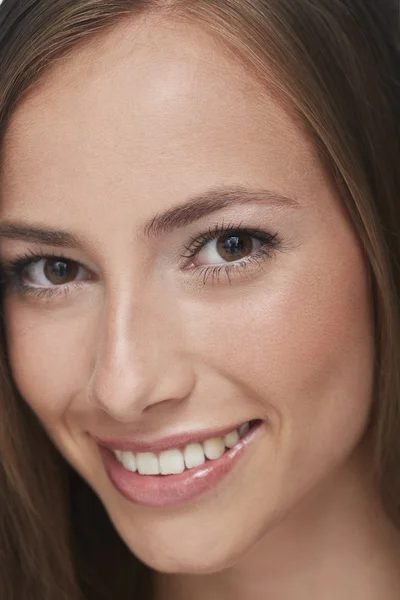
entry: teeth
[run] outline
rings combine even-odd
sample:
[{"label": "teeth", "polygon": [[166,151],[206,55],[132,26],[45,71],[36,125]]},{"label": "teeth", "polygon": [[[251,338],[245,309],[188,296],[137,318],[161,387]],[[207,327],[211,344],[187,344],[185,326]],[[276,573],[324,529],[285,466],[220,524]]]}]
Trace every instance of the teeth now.
[{"label": "teeth", "polygon": [[185,470],[185,466],[183,454],[178,450],[169,450],[161,453],[159,457],[160,471],[162,475],[180,474]]},{"label": "teeth", "polygon": [[126,470],[133,472],[137,471],[142,475],[171,475],[183,473],[185,469],[191,469],[203,465],[206,460],[215,460],[221,457],[225,453],[226,449],[231,449],[247,434],[250,429],[250,423],[248,422],[223,437],[206,440],[203,444],[198,443],[194,443],[187,445],[183,452],[178,449],[173,449],[161,452],[159,456],[151,452],[137,453],[127,451],[113,450],[118,461],[123,465]]},{"label": "teeth", "polygon": [[190,469],[195,467],[200,466],[205,463],[205,457],[203,448],[201,444],[193,443],[195,444],[190,444],[185,448],[184,453],[184,457],[186,468]]},{"label": "teeth", "polygon": [[135,457],[135,455],[131,452],[121,452],[122,457],[122,461],[121,461],[126,470],[133,472],[136,472],[137,468]]},{"label": "teeth", "polygon": [[224,454],[225,450],[225,446],[223,438],[214,438],[204,442],[204,452],[206,457],[210,460],[214,460],[220,458]]},{"label": "teeth", "polygon": [[160,468],[159,461],[156,455],[152,453],[148,452],[149,453],[139,453],[136,455],[137,465],[138,470],[140,474],[145,475],[156,475],[160,474]]},{"label": "teeth", "polygon": [[240,438],[239,435],[238,430],[235,430],[225,436],[224,438],[224,442],[225,446],[229,449],[233,448],[238,442]]}]

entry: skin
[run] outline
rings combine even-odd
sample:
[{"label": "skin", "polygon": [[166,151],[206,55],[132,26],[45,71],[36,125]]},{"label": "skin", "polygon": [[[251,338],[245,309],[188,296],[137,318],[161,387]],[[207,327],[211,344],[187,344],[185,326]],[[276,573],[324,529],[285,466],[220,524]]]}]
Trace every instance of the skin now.
[{"label": "skin", "polygon": [[[308,137],[287,108],[251,78],[247,71],[207,34],[191,25],[152,18],[125,22],[110,33],[75,50],[27,96],[14,113],[4,144],[1,220],[61,230],[77,237],[79,248],[62,248],[62,255],[89,267],[78,287],[68,283],[69,293],[46,298],[9,288],[5,301],[6,330],[13,374],[19,390],[40,419],[62,454],[95,490],[124,541],[137,557],[159,572],[157,598],[261,599],[270,594],[273,600],[350,598],[368,600],[396,597],[400,589],[395,561],[399,559],[398,538],[384,517],[369,477],[369,444],[364,438],[370,412],[374,353],[368,270],[352,227]],[[121,496],[109,481],[92,436],[158,438],[177,433],[233,425],[253,419],[264,420],[261,433],[226,479],[195,502],[177,508],[157,509],[134,505]],[[203,252],[195,265],[184,265],[181,256],[190,239],[216,225],[229,222],[278,234],[280,246],[242,272],[203,284],[199,266],[212,264],[216,251]],[[229,206],[192,224],[150,239],[143,234],[143,223],[162,212],[221,185],[266,189],[294,200],[293,206],[281,201]],[[28,252],[60,253],[60,248],[2,236],[0,246],[3,266]]]}]

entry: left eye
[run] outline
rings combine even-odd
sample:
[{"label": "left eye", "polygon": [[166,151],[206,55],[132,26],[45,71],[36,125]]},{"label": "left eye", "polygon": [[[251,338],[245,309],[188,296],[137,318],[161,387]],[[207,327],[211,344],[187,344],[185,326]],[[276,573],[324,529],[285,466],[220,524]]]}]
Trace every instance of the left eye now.
[{"label": "left eye", "polygon": [[22,270],[21,278],[27,283],[35,287],[47,287],[64,285],[74,281],[86,279],[85,269],[80,265],[77,262],[61,258],[46,258],[29,264]]},{"label": "left eye", "polygon": [[202,249],[197,253],[196,263],[208,264],[210,265],[221,264],[238,261],[245,258],[263,246],[262,241],[258,240],[253,236],[248,233],[242,232],[233,232],[219,237],[206,243]]}]

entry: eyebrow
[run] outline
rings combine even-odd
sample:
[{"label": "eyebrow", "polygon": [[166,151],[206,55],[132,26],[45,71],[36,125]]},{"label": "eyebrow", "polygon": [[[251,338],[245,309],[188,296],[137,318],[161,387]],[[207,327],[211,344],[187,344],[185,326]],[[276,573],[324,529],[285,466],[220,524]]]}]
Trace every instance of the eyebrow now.
[{"label": "eyebrow", "polygon": [[146,223],[143,229],[146,236],[159,236],[176,229],[185,227],[201,219],[225,208],[237,205],[254,204],[262,204],[286,209],[299,207],[298,202],[292,198],[287,197],[273,192],[269,190],[254,189],[238,187],[231,187],[215,188],[193,198],[184,204],[172,208],[161,214],[157,215],[152,219]]},{"label": "eyebrow", "polygon": [[0,237],[15,240],[24,241],[37,244],[41,244],[64,248],[80,248],[83,246],[75,235],[62,231],[28,225],[22,222],[9,222],[5,221],[0,223]]},{"label": "eyebrow", "polygon": [[[259,204],[276,207],[280,209],[298,208],[300,204],[294,199],[268,190],[237,187],[214,188],[192,198],[185,203],[177,206],[157,215],[143,224],[143,231],[146,238],[157,237],[177,229],[185,227],[205,217],[228,207],[250,204]],[[55,230],[51,228],[33,226],[20,222],[2,221],[0,225],[0,237],[57,247],[81,249],[83,245],[75,235],[61,230]]]}]

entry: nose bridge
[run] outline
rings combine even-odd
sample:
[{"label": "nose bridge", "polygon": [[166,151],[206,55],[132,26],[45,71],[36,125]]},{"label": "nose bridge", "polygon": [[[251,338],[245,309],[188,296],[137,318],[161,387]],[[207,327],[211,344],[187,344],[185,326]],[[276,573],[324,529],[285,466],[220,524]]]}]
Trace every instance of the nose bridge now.
[{"label": "nose bridge", "polygon": [[133,298],[130,292],[116,293],[107,299],[99,326],[94,367],[91,382],[90,397],[92,402],[107,412],[116,420],[127,421],[139,416],[142,412],[158,403],[181,400],[190,394],[193,383],[193,376],[184,347],[177,313],[163,302],[162,308],[157,297],[149,295]]}]

